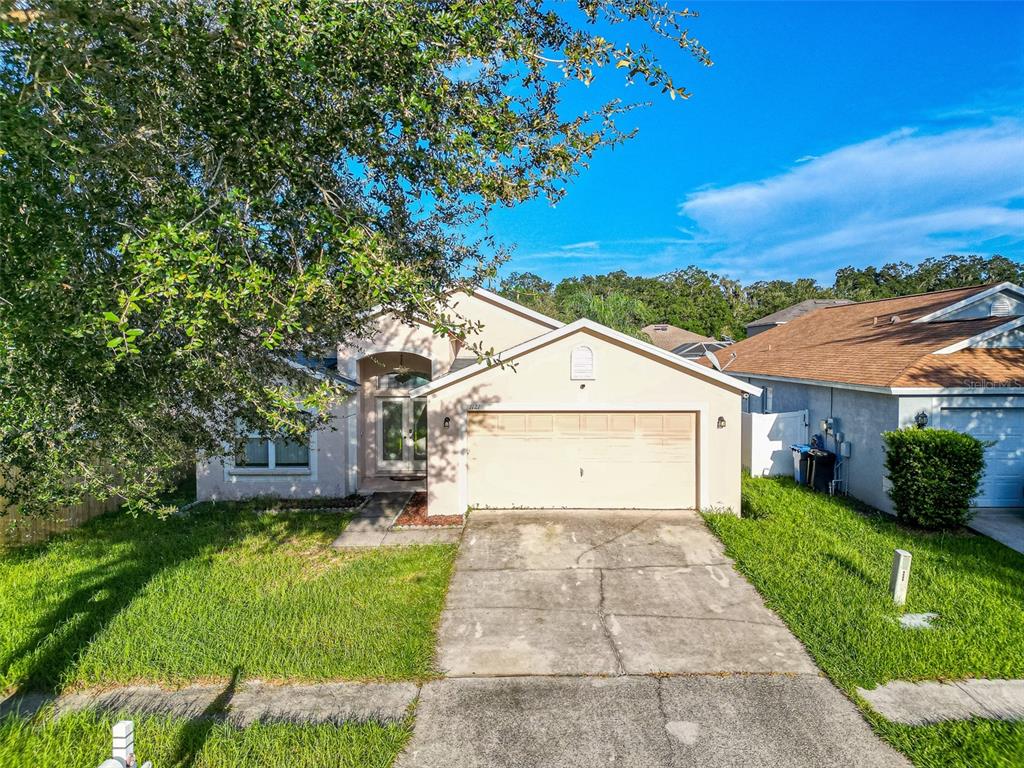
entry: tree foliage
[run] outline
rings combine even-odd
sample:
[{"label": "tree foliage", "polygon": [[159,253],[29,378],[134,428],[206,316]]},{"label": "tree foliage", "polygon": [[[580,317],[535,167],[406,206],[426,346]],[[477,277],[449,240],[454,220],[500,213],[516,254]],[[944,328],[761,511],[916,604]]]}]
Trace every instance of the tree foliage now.
[{"label": "tree foliage", "polygon": [[869,267],[858,269],[850,267],[838,270],[833,291],[837,297],[860,301],[923,293],[966,286],[1009,281],[1021,284],[1024,280],[1024,264],[998,255],[987,258],[975,255],[965,256],[950,255],[940,258],[930,258],[915,266],[902,262],[886,264],[879,268]]},{"label": "tree foliage", "polygon": [[[608,300],[616,296],[620,303],[628,300],[644,306],[644,323],[669,323],[712,338],[744,338],[747,323],[805,300],[816,298],[840,298],[863,301],[1004,281],[1024,284],[1024,265],[998,255],[990,257],[949,255],[925,260],[915,267],[903,262],[861,268],[847,267],[837,270],[834,285],[825,288],[812,279],[758,281],[744,285],[737,281],[693,266],[656,277],[637,277],[620,270],[604,275],[566,278],[555,285],[531,273],[513,273],[500,283],[499,289],[504,295],[567,322],[582,316],[595,317],[581,310],[576,295],[581,292]],[[606,323],[631,333],[638,328],[635,317],[631,327]]]},{"label": "tree foliage", "polygon": [[494,206],[511,206],[542,195],[555,200],[596,150],[629,138],[615,121],[630,107],[614,100],[581,114],[568,114],[562,89],[591,82],[603,66],[671,98],[689,96],[650,50],[603,37],[597,29],[647,28],[707,66],[708,52],[685,31],[691,14],[651,0],[585,0],[559,7],[537,0],[446,2],[426,0],[44,0],[0,11],[0,455],[6,498],[25,509],[41,509],[91,493],[145,501],[166,482],[168,467],[236,440],[236,419],[268,435],[283,431],[299,436],[324,420],[337,388],[287,363],[292,354],[321,355],[362,332],[366,309],[380,304],[405,317],[426,317],[439,333],[464,334],[466,324],[435,309],[445,291],[477,284],[495,269],[488,244],[463,237]]},{"label": "tree foliage", "polygon": [[563,313],[574,318],[586,318],[633,336],[647,340],[642,331],[643,327],[651,322],[651,311],[644,302],[632,295],[622,292],[611,292],[605,295],[596,294],[588,290],[578,288],[563,295],[560,306]]}]

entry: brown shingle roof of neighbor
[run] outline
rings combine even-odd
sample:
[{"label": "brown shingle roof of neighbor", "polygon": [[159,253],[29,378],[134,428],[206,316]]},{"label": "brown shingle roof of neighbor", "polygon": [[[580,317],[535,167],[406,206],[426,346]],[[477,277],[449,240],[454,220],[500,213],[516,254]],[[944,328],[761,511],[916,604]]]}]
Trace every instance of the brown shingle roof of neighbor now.
[{"label": "brown shingle roof of neighbor", "polygon": [[654,345],[666,351],[672,351],[685,344],[715,341],[712,339],[672,325],[662,323],[649,325],[642,329]]},{"label": "brown shingle roof of neighbor", "polygon": [[976,286],[911,296],[828,307],[763,332],[730,346],[718,356],[727,373],[763,375],[883,387],[967,387],[1024,385],[1024,349],[967,349],[947,355],[932,354],[940,349],[1010,321],[1009,317],[989,317],[973,320],[915,323],[911,321],[976,294],[989,286]]},{"label": "brown shingle roof of neighbor", "polygon": [[747,328],[765,325],[774,325],[789,322],[812,311],[823,308],[851,304],[851,300],[843,299],[809,299],[747,323]]}]

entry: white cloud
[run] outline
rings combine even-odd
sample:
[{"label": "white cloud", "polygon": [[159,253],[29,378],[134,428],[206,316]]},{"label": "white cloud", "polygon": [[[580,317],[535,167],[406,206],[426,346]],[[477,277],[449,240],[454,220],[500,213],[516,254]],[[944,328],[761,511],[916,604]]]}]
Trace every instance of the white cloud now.
[{"label": "white cloud", "polygon": [[779,274],[790,276],[805,274],[829,281],[836,267],[899,260],[914,261],[951,252],[990,252],[992,243],[1018,243],[1024,239],[1024,210],[1018,207],[1024,195],[1024,121],[1009,118],[984,127],[964,128],[931,134],[905,129],[868,141],[843,147],[818,157],[801,158],[792,169],[770,178],[692,192],[679,209],[689,221],[715,268],[747,280]]}]

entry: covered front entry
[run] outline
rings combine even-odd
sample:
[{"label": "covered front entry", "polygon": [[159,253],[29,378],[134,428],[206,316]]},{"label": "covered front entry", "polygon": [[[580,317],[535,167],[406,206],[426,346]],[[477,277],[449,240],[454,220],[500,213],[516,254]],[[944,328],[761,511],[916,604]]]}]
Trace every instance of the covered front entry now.
[{"label": "covered front entry", "polygon": [[692,412],[596,411],[523,412],[471,411],[468,416],[468,502],[473,508],[499,508],[684,509],[697,507],[697,414]]}]

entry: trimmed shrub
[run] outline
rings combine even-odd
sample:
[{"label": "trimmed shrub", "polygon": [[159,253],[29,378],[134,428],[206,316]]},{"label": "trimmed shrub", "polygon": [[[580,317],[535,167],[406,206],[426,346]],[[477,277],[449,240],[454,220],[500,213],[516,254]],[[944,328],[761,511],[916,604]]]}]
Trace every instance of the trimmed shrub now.
[{"label": "trimmed shrub", "polygon": [[948,528],[966,524],[971,518],[970,503],[977,494],[984,468],[985,443],[970,435],[948,430],[911,428],[882,433],[886,452],[885,464],[891,484],[889,495],[893,501],[898,517],[928,528]]}]

